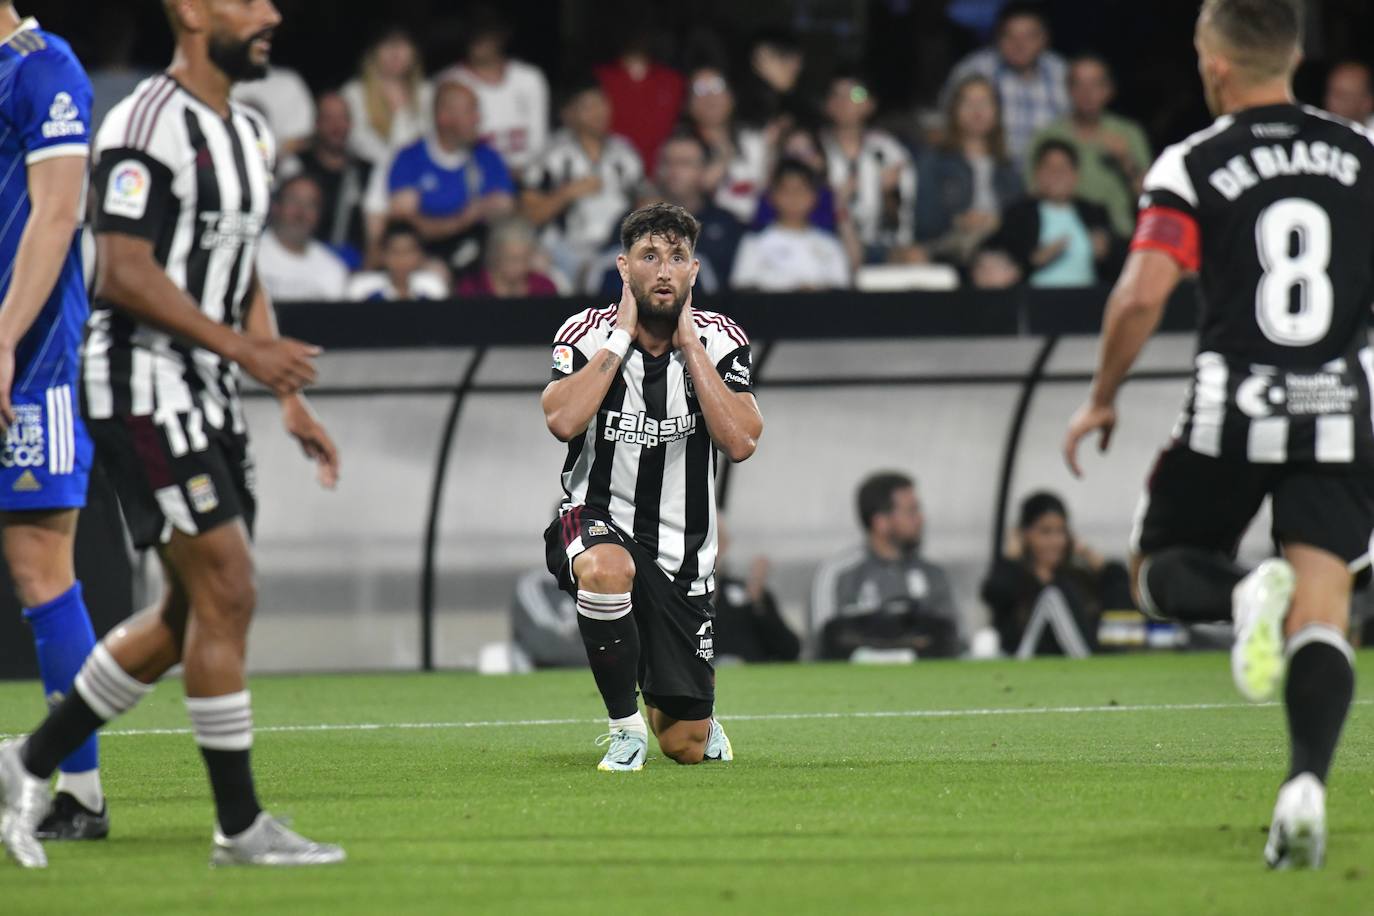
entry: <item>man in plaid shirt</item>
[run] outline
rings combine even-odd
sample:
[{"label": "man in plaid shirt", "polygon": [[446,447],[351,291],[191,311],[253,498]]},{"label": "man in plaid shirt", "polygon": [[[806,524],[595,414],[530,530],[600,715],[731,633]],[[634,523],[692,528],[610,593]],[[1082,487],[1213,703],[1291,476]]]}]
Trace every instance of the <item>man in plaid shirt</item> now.
[{"label": "man in plaid shirt", "polygon": [[942,102],[947,102],[955,87],[972,76],[980,75],[990,79],[997,88],[1002,106],[1008,153],[1019,163],[1023,163],[1037,131],[1069,112],[1070,104],[1067,89],[1067,62],[1049,48],[1050,33],[1043,9],[1036,3],[1012,2],[999,13],[995,45],[970,54],[953,69],[942,94]]}]

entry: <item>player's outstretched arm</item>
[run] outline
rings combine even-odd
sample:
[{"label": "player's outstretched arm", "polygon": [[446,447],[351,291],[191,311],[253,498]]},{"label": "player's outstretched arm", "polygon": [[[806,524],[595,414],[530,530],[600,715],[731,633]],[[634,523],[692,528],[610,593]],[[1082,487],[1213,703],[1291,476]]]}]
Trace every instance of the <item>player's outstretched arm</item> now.
[{"label": "player's outstretched arm", "polygon": [[1076,453],[1081,441],[1094,432],[1100,432],[1099,449],[1106,452],[1116,421],[1115,400],[1120,387],[1145,344],[1158,326],[1169,298],[1183,274],[1182,268],[1173,256],[1157,250],[1141,249],[1131,253],[1107,303],[1098,365],[1087,402],[1076,412],[1070,423],[1064,449],[1066,463],[1075,476],[1082,476]]},{"label": "player's outstretched arm", "polygon": [[0,422],[7,427],[15,420],[10,400],[13,381],[15,351],[50,297],[75,239],[87,169],[87,157],[83,154],[54,157],[31,163],[26,171],[31,211],[22,233],[13,267],[11,284],[0,306]]},{"label": "player's outstretched arm", "polygon": [[[285,429],[300,445],[305,456],[316,463],[318,480],[323,487],[333,490],[337,485],[340,472],[340,457],[336,445],[302,392],[279,396]],[[272,300],[255,272],[252,280],[253,293],[244,324],[249,337],[273,340],[281,339]]]},{"label": "player's outstretched arm", "polygon": [[[628,284],[623,282],[616,329],[611,341],[591,358],[586,365],[571,375],[549,383],[540,398],[548,429],[560,441],[567,442],[584,433],[607,395],[637,330],[637,304]],[[628,340],[623,337],[617,342],[615,337],[623,332],[628,335]]]},{"label": "player's outstretched arm", "polygon": [[725,383],[697,335],[690,294],[679,316],[679,321],[672,345],[683,353],[709,433],[714,444],[733,462],[742,462],[754,454],[763,429],[763,420],[753,393],[732,391]]},{"label": "player's outstretched arm", "polygon": [[187,295],[171,281],[155,259],[152,241],[120,232],[104,232],[97,235],[98,262],[96,296],[110,302],[140,322],[146,323],[211,351],[238,364],[254,378],[281,395],[296,392],[315,380],[314,358],[321,351],[317,347],[287,338],[264,338],[243,334],[205,315]]}]

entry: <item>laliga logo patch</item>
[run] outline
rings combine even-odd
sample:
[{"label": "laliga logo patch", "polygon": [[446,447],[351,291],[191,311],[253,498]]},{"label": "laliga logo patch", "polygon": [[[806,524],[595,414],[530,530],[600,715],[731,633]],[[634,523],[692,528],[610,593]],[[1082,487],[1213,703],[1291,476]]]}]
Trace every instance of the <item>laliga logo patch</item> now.
[{"label": "laliga logo patch", "polygon": [[573,370],[573,347],[566,345],[559,345],[554,347],[553,352],[552,368],[557,371],[563,374],[572,374]]},{"label": "laliga logo patch", "polygon": [[141,219],[145,215],[150,194],[151,182],[151,175],[148,169],[143,163],[136,160],[125,160],[113,168],[104,201],[104,211],[111,215],[136,220]]}]

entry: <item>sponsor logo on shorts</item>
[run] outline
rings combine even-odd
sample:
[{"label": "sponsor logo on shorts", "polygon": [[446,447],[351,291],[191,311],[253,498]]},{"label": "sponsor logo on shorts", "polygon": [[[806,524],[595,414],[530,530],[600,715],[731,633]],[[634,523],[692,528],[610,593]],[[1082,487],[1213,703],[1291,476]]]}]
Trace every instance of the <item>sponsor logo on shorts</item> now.
[{"label": "sponsor logo on shorts", "polygon": [[553,352],[552,369],[566,375],[573,373],[573,347],[566,345],[559,345],[554,347]]},{"label": "sponsor logo on shorts", "polygon": [[49,120],[42,125],[41,132],[44,139],[56,139],[86,135],[85,125],[79,119],[79,111],[73,103],[71,95],[65,92],[58,92],[55,96],[52,104],[49,109]]},{"label": "sponsor logo on shorts", "polygon": [[218,507],[219,503],[215,487],[209,475],[203,474],[191,478],[187,483],[187,488],[194,510],[201,514],[206,514]]},{"label": "sponsor logo on shorts", "polygon": [[26,493],[39,492],[42,488],[41,484],[31,470],[25,470],[18,480],[16,480],[12,487],[12,491],[18,493]]},{"label": "sponsor logo on shorts", "polygon": [[118,163],[112,170],[104,202],[104,211],[111,215],[135,220],[142,219],[146,212],[151,190],[151,172],[141,161],[131,159]]},{"label": "sponsor logo on shorts", "polygon": [[607,411],[603,425],[603,438],[608,441],[621,442],[651,448],[688,438],[698,431],[700,414],[696,414],[660,419],[648,417],[644,412],[632,413],[616,411]]},{"label": "sponsor logo on shorts", "polygon": [[697,631],[698,642],[697,657],[707,661],[712,661],[714,657],[714,645],[713,622],[708,619]]},{"label": "sponsor logo on shorts", "polygon": [[[6,436],[4,451],[0,453],[0,466],[7,468],[31,468],[44,466],[47,453],[44,421],[42,409],[38,404],[14,404],[15,422],[10,427]],[[39,489],[35,478],[34,489]]]}]

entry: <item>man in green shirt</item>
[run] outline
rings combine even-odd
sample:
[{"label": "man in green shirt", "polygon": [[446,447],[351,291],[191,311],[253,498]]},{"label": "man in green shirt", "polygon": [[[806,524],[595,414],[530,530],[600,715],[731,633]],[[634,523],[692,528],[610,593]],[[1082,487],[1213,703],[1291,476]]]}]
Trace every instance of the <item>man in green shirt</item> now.
[{"label": "man in green shirt", "polygon": [[1106,110],[1115,95],[1115,84],[1109,67],[1103,59],[1094,55],[1083,55],[1073,60],[1069,73],[1070,113],[1046,127],[1035,137],[1030,149],[1038,149],[1048,139],[1064,140],[1076,147],[1080,163],[1078,196],[1107,209],[1115,232],[1129,238],[1135,227],[1136,202],[1141,191],[1141,181],[1153,155],[1140,124]]}]

